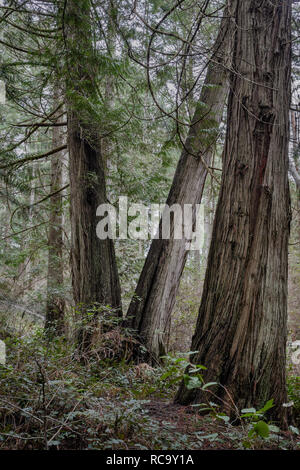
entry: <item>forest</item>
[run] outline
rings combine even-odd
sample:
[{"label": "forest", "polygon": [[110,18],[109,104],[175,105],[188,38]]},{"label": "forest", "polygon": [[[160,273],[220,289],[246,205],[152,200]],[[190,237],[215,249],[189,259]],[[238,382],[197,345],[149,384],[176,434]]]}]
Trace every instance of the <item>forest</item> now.
[{"label": "forest", "polygon": [[166,451],[295,451],[300,449],[300,1],[285,0],[1,0],[0,5],[0,451],[111,451],[117,452]]}]

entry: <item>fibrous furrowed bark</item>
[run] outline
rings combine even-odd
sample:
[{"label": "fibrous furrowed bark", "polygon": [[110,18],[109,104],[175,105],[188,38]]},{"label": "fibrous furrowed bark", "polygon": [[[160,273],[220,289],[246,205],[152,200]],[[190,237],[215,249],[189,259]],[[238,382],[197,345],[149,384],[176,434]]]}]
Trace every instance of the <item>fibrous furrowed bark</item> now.
[{"label": "fibrous furrowed bark", "polygon": [[[63,153],[61,152],[52,156],[51,163],[51,184],[50,191],[52,195],[50,198],[50,212],[48,242],[48,259],[47,290],[46,317],[45,328],[50,338],[64,333],[64,314],[65,304],[63,288],[63,242],[62,219],[62,210],[63,212],[62,199],[63,196],[60,190],[62,186]],[[59,147],[62,144],[63,138],[62,128],[58,127],[53,127],[52,134],[53,148]],[[56,104],[59,96],[56,86],[54,94],[54,100]]]},{"label": "fibrous furrowed bark", "polygon": [[[91,5],[89,0],[80,1],[69,0],[65,9],[64,22],[67,54],[66,69],[67,78],[66,83],[68,126],[68,141],[69,157],[71,221],[72,237],[71,263],[74,300],[83,312],[88,308],[96,304],[113,309],[116,315],[121,316],[121,301],[120,288],[113,241],[109,239],[101,240],[96,235],[96,211],[99,204],[107,203],[104,165],[101,152],[99,124],[91,118],[89,105],[98,100],[97,93],[96,79],[99,69],[96,65],[96,59],[92,44],[92,35],[90,27],[90,11]],[[92,332],[92,327],[89,333],[79,335],[83,348],[88,348],[91,340]]]},{"label": "fibrous furrowed bark", "polygon": [[[185,204],[191,204],[193,208],[193,222],[195,222],[196,205],[200,204],[207,174],[207,169],[211,161],[228,90],[227,58],[229,54],[231,36],[230,32],[231,24],[225,12],[214,48],[214,52],[209,63],[205,80],[200,97],[176,171],[167,201],[167,205],[179,204],[183,208]],[[135,330],[150,354],[149,359],[155,360],[165,353],[165,344],[167,329],[174,304],[181,276],[187,258],[186,239],[179,240],[173,238],[174,227],[171,219],[171,234],[170,239],[154,239],[152,243],[136,288],[135,295],[132,300],[127,313],[126,324]]]},{"label": "fibrous furrowed bark", "polygon": [[[286,400],[285,377],[285,357],[287,326],[287,276],[290,211],[288,176],[288,157],[291,47],[290,34],[291,1],[275,1],[231,0],[228,4],[236,25],[233,62],[233,70],[231,74],[227,129],[223,163],[223,173],[221,189],[217,207],[200,309],[191,349],[199,352],[192,357],[193,362],[206,366],[205,381],[220,383],[212,390],[215,395],[212,401],[217,402],[230,414],[236,405],[239,410],[248,406],[260,407],[273,398],[276,405],[269,414],[283,423],[287,409],[282,406]],[[183,383],[176,397],[177,402],[184,404],[212,400],[208,393],[198,389],[188,390]]]}]

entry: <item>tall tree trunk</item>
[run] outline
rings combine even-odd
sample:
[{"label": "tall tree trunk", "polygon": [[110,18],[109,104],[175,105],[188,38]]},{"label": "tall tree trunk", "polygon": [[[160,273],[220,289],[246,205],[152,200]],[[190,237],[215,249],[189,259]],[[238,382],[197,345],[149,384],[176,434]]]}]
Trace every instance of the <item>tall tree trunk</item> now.
[{"label": "tall tree trunk", "polygon": [[[200,203],[207,174],[218,132],[218,128],[223,114],[224,104],[228,90],[227,72],[224,58],[229,53],[230,33],[230,22],[226,17],[225,13],[216,42],[213,56],[208,66],[206,77],[185,145],[179,160],[167,201],[167,205],[179,204],[183,208],[185,204],[193,204],[193,221],[195,221],[195,205]],[[186,240],[173,239],[172,234],[174,230],[171,219],[171,239],[154,239],[152,243],[136,288],[135,294],[132,300],[127,313],[126,324],[135,330],[150,354],[149,359],[155,360],[165,353],[165,347],[166,335],[181,276],[187,258]]]},{"label": "tall tree trunk", "polygon": [[[51,175],[50,192],[52,195],[50,199],[50,216],[48,240],[48,263],[47,286],[47,293],[46,316],[45,328],[50,337],[64,333],[64,317],[65,303],[63,289],[63,251],[62,208],[62,193],[58,192],[62,187],[63,153],[59,152],[52,156],[51,163]],[[53,149],[63,145],[63,139],[62,128],[54,126],[52,132]],[[54,93],[54,102],[57,104],[59,96],[57,88]]]},{"label": "tall tree trunk", "polygon": [[[290,207],[288,176],[288,156],[291,47],[290,27],[291,1],[246,0],[242,2],[230,0],[229,7],[236,25],[234,48],[234,61],[230,87],[227,130],[224,154],[222,184],[216,212],[201,305],[191,349],[199,352],[192,357],[193,362],[206,366],[205,378],[206,382],[215,381],[222,384],[212,389],[226,410],[234,403],[240,409],[250,406],[259,407],[272,397],[276,404],[270,414],[283,422],[286,409],[281,406],[286,400],[285,377],[285,363],[287,328],[287,274]],[[189,390],[182,384],[176,398],[178,403],[204,402],[208,393],[200,390]]]},{"label": "tall tree trunk", "polygon": [[[96,234],[96,210],[99,205],[107,202],[106,192],[105,173],[101,152],[99,125],[92,121],[90,104],[98,102],[96,81],[98,68],[95,53],[92,46],[92,34],[90,26],[90,0],[79,1],[69,0],[66,7],[65,16],[65,29],[67,53],[67,93],[68,135],[70,186],[70,203],[72,239],[71,261],[73,290],[75,303],[81,307],[84,312],[95,303],[115,309],[117,315],[121,316],[121,295],[113,241],[108,238],[101,241]],[[92,327],[91,334],[79,334],[83,349],[89,348],[92,334]]]}]

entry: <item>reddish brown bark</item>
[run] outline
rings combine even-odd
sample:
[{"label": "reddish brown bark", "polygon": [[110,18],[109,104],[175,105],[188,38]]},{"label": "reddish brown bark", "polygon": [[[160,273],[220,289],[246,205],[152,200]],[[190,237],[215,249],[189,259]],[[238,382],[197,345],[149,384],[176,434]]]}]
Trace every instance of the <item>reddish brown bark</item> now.
[{"label": "reddish brown bark", "polygon": [[[89,106],[98,101],[96,81],[99,70],[92,44],[92,35],[90,27],[90,11],[91,5],[89,0],[80,2],[69,0],[66,7],[65,16],[65,29],[67,56],[66,65],[66,82],[68,125],[68,139],[70,178],[70,195],[72,242],[71,258],[73,293],[75,303],[80,306],[80,310],[84,312],[93,305],[105,306],[113,309],[112,315],[121,315],[121,295],[113,241],[112,239],[101,240],[97,237],[96,228],[98,221],[96,215],[97,207],[103,203],[107,203],[104,165],[101,152],[99,124],[93,120]],[[87,331],[82,330],[79,336],[84,348],[88,348],[93,333],[92,327]]]},{"label": "reddish brown bark", "polygon": [[[63,153],[59,152],[51,157],[51,179],[50,192],[52,195],[50,199],[50,213],[48,243],[48,260],[47,291],[46,318],[45,327],[50,337],[64,333],[64,314],[65,304],[63,288],[63,251],[62,208],[62,193],[58,191],[62,188]],[[52,129],[52,139],[54,148],[61,146],[63,141],[62,129],[57,126]],[[54,99],[57,104],[58,94],[56,90]]]},{"label": "reddish brown bark", "polygon": [[[179,204],[183,208],[185,204],[193,204],[193,224],[195,221],[195,212],[196,204],[200,204],[207,174],[207,169],[211,161],[222,116],[228,89],[227,70],[225,66],[230,48],[230,23],[227,19],[225,13],[214,48],[214,53],[208,66],[206,77],[185,145],[179,160],[167,201],[167,205]],[[153,239],[135,293],[128,310],[126,324],[135,330],[148,351],[149,360],[155,360],[165,353],[165,346],[170,318],[173,309],[180,280],[188,252],[185,239],[179,240],[173,238],[174,227],[171,219],[171,239]]]},{"label": "reddish brown bark", "polygon": [[[287,274],[290,209],[288,177],[288,157],[291,49],[290,34],[291,1],[241,1],[231,0],[228,5],[236,25],[233,70],[231,74],[227,132],[224,155],[222,184],[214,224],[202,299],[196,329],[191,348],[200,352],[193,356],[192,361],[207,367],[205,378],[207,382],[216,381],[222,385],[213,390],[227,411],[233,402],[239,409],[250,406],[259,407],[272,397],[276,405],[269,414],[282,422],[285,418],[285,409],[281,406],[286,400],[285,377],[285,357],[287,326]],[[181,403],[202,402],[207,399],[207,392],[199,390],[188,390],[182,385],[175,400]]]}]

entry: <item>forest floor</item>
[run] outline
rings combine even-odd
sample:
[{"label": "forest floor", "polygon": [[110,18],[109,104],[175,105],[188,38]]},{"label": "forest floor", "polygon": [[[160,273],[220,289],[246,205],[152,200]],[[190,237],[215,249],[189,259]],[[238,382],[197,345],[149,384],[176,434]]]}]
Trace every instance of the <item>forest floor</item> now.
[{"label": "forest floor", "polygon": [[178,405],[167,401],[160,401],[155,400],[150,402],[146,408],[153,419],[157,420],[162,427],[166,421],[173,424],[176,430],[184,435],[189,436],[190,442],[194,441],[195,445],[202,450],[231,450],[242,449],[246,442],[254,449],[266,449],[291,448],[300,450],[300,437],[294,436],[291,431],[282,431],[275,438],[275,435],[268,441],[260,439],[251,442],[247,440],[247,430],[240,426],[233,427],[230,431],[219,419],[214,419],[210,416],[205,417],[195,413],[190,407]]},{"label": "forest floor", "polygon": [[[106,359],[95,357],[83,365],[77,360],[73,346],[63,341],[50,343],[44,340],[42,330],[28,338],[12,338],[6,340],[8,353],[6,366],[0,366],[0,449],[63,449],[70,450],[77,449],[148,450],[285,449],[300,450],[300,432],[294,425],[287,431],[281,431],[263,415],[252,414],[250,418],[242,419],[242,425],[235,425],[213,405],[209,414],[200,415],[195,407],[174,404],[173,399],[184,372],[186,356],[169,356],[164,366],[154,368],[144,364],[134,365],[107,357],[117,346],[112,342],[120,339],[119,332],[114,335],[110,332],[98,353],[106,355]],[[300,388],[299,378],[291,376],[288,383],[290,400],[294,400],[299,414]],[[265,422],[263,433],[255,431],[257,423]]]},{"label": "forest floor", "polygon": [[[63,339],[50,342],[45,338],[42,325],[34,331],[14,333],[9,328],[6,335],[0,316],[0,338],[5,340],[7,351],[6,366],[0,366],[0,450],[15,449],[61,449],[164,450],[204,450],[277,449],[300,450],[300,367],[290,362],[287,371],[288,402],[293,404],[296,423],[287,430],[283,431],[276,427],[276,423],[269,422],[266,413],[251,412],[248,418],[239,419],[239,425],[220,412],[215,404],[208,401],[210,409],[204,414],[199,413],[199,407],[174,405],[174,397],[184,373],[187,357],[187,352],[168,355],[163,366],[153,368],[144,363],[138,365],[130,364],[119,355],[123,339],[123,333],[118,327],[103,336],[92,357],[84,363],[79,360],[73,343]],[[300,271],[299,266],[292,270],[289,280],[289,342],[299,340]],[[187,336],[187,324],[177,326],[178,333],[177,344],[182,344],[181,338]],[[3,319],[8,317],[3,311]],[[241,409],[237,417],[241,418]]]}]

